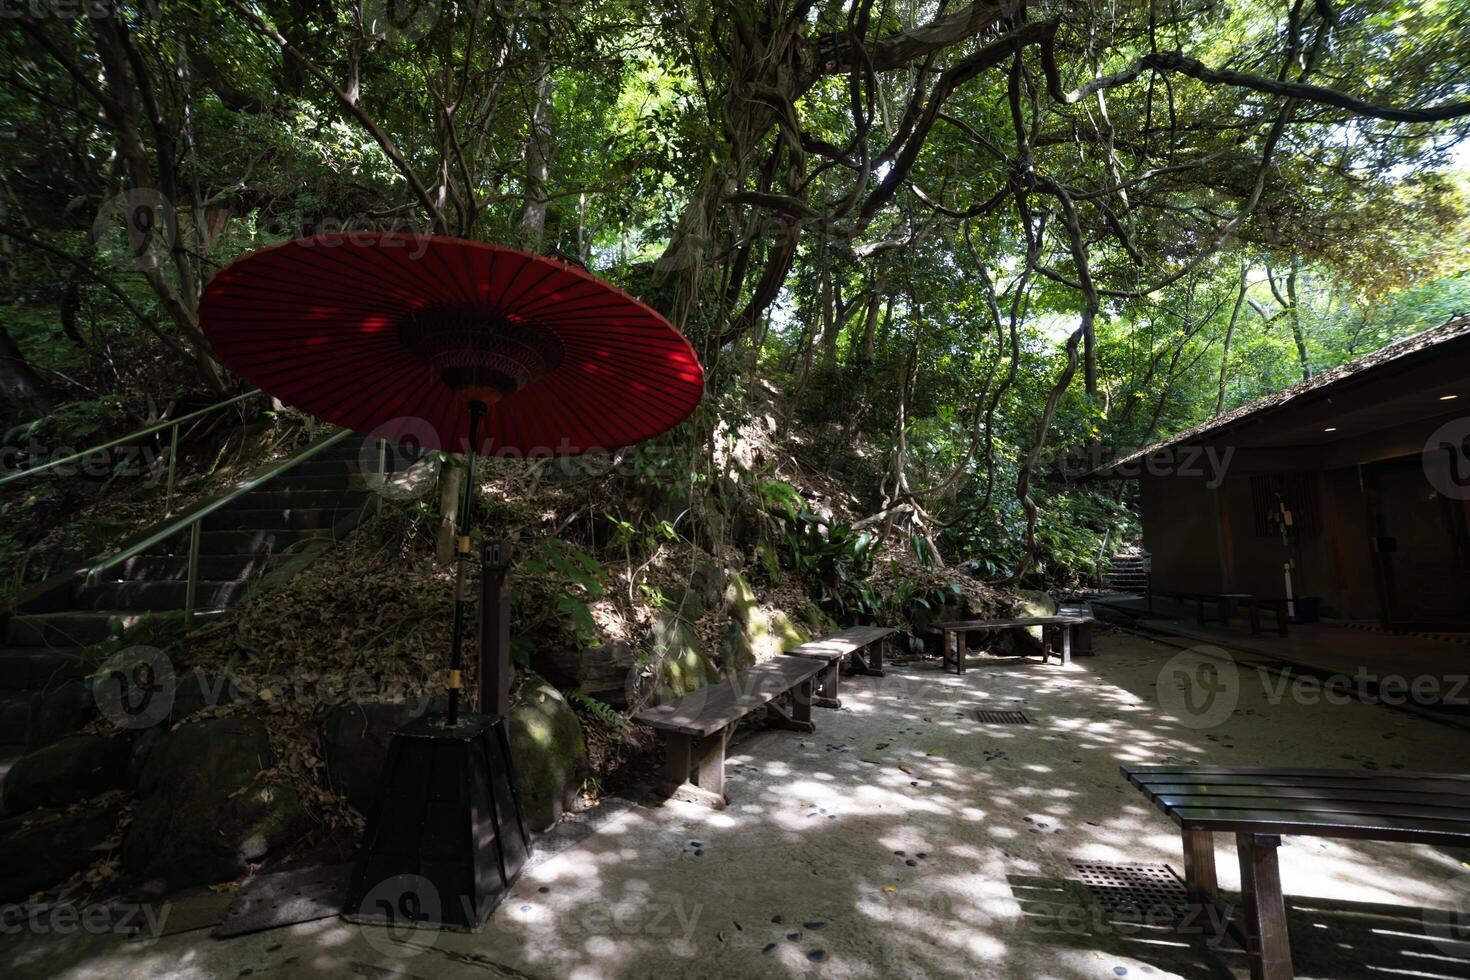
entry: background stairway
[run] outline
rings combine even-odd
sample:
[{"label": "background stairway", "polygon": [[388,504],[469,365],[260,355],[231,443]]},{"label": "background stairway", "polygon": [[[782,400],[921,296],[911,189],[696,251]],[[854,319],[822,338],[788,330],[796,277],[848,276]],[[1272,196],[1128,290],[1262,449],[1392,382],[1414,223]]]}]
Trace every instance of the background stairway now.
[{"label": "background stairway", "polygon": [[1104,587],[1111,590],[1134,593],[1142,595],[1148,591],[1149,581],[1149,571],[1147,555],[1138,548],[1118,552],[1111,557],[1107,573],[1104,578]]},{"label": "background stairway", "polygon": [[[22,606],[7,619],[0,654],[0,776],[19,752],[45,743],[54,724],[46,716],[64,715],[86,671],[82,650],[142,621],[145,616],[182,618],[187,588],[190,533],[186,530],[110,571],[91,585],[79,579]],[[376,470],[376,444],[364,451],[362,438],[348,437],[203,519],[195,612],[196,624],[236,604],[268,573],[304,564],[347,534],[372,513],[375,497],[365,482],[364,471]],[[388,466],[394,468],[394,453],[389,453]]]}]

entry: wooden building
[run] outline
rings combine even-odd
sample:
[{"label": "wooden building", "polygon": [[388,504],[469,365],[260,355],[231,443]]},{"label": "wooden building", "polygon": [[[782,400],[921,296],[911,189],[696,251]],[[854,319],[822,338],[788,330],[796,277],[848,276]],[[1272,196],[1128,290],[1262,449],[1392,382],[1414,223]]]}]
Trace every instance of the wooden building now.
[{"label": "wooden building", "polygon": [[1138,479],[1144,546],[1151,555],[1154,588],[1182,591],[1253,594],[1266,597],[1299,596],[1331,618],[1379,623],[1391,629],[1470,629],[1470,328],[1470,314],[1400,341],[1115,461],[1097,471],[1098,476]]}]

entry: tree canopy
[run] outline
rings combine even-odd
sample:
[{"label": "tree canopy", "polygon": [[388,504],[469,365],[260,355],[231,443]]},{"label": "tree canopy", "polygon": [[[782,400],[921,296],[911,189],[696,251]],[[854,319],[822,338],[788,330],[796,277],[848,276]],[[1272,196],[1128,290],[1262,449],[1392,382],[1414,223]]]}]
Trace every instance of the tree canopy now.
[{"label": "tree canopy", "polygon": [[205,345],[197,317],[201,285],[238,255],[287,238],[355,227],[506,242],[580,263],[649,301],[690,337],[708,371],[712,407],[690,435],[698,447],[755,383],[779,392],[786,415],[883,447],[872,527],[910,537],[918,550],[981,561],[995,577],[1080,566],[1122,510],[1109,493],[1075,488],[1060,451],[1102,461],[1470,308],[1465,137],[1470,134],[1470,5],[1459,0],[1051,2],[472,0],[457,3],[179,0],[74,7],[42,1],[12,8],[3,23],[3,236],[8,258],[0,379],[11,423],[32,423],[70,405],[108,405],[109,425],[123,430],[183,391],[223,393],[236,385]]}]

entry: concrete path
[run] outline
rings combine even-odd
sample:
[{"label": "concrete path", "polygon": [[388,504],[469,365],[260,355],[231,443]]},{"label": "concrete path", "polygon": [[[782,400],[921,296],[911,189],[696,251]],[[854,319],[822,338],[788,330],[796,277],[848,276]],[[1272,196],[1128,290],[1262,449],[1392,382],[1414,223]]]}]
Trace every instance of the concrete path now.
[{"label": "concrete path", "polygon": [[[728,810],[717,814],[685,803],[633,809],[581,845],[530,870],[479,934],[390,931],[326,920],[222,942],[198,931],[138,942],[78,931],[22,931],[0,938],[0,976],[116,978],[296,977],[455,978],[976,977],[991,978],[1244,977],[1245,959],[1209,913],[1176,932],[1135,915],[1101,913],[1081,885],[1074,861],[1180,867],[1178,833],[1117,773],[1119,764],[1188,760],[1210,763],[1465,771],[1470,765],[1470,734],[1379,706],[1328,703],[1216,658],[1110,630],[1099,630],[1096,655],[1066,668],[1033,660],[986,659],[961,679],[930,664],[899,665],[884,679],[846,679],[842,711],[817,710],[818,733],[757,732],[733,746]],[[1343,978],[1394,975],[1470,977],[1470,856],[1428,847],[1295,838],[1280,853],[1299,976]],[[1020,709],[1032,725],[981,725],[978,709]],[[1223,888],[1238,886],[1233,853],[1223,845],[1218,858]],[[1207,661],[1212,693],[1202,698],[1189,686]]]}]

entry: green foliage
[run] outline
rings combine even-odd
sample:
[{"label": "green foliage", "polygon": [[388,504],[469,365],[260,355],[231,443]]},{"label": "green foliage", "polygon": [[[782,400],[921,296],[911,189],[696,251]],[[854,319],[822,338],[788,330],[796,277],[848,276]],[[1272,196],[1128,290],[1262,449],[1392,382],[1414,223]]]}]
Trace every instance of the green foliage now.
[{"label": "green foliage", "polygon": [[615,709],[604,702],[578,691],[572,691],[567,697],[570,702],[588,712],[606,727],[616,730],[624,730],[630,727],[629,722]]},{"label": "green foliage", "polygon": [[555,539],[547,539],[538,544],[535,557],[525,562],[523,567],[529,573],[550,583],[557,595],[555,607],[561,622],[579,642],[586,644],[595,643],[598,635],[596,622],[592,616],[589,603],[603,597],[603,588],[600,580],[604,574],[602,563],[575,545]]},{"label": "green foliage", "polygon": [[765,480],[760,485],[761,497],[778,521],[784,556],[795,571],[814,586],[819,603],[836,616],[846,613],[870,615],[878,608],[879,600],[875,590],[865,581],[872,573],[874,537],[867,532],[857,532],[847,523],[828,524],[805,504],[796,488],[780,480]]}]

